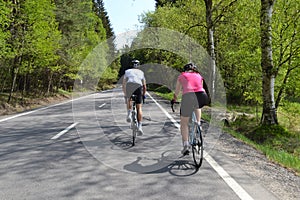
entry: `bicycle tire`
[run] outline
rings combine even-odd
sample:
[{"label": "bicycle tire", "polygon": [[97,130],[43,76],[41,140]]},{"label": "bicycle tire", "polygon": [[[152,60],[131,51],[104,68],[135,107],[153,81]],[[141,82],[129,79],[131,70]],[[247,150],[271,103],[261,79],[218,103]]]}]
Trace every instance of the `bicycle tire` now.
[{"label": "bicycle tire", "polygon": [[132,130],[132,146],[135,146],[135,144],[137,133],[137,118],[135,108],[136,105],[134,101],[133,105],[132,118],[132,122],[131,126]]},{"label": "bicycle tire", "polygon": [[195,165],[196,168],[199,169],[201,167],[203,159],[203,140],[202,133],[199,125],[195,126],[197,127],[195,132],[194,141],[192,144],[192,150],[193,158]]},{"label": "bicycle tire", "polygon": [[[135,127],[132,129],[132,146],[135,146],[135,142],[137,133],[137,131]],[[134,124],[134,126],[135,126],[135,125]]]},{"label": "bicycle tire", "polygon": [[135,146],[135,144],[137,133],[137,123],[134,115],[132,119],[133,120],[131,125],[132,131],[132,146]]}]

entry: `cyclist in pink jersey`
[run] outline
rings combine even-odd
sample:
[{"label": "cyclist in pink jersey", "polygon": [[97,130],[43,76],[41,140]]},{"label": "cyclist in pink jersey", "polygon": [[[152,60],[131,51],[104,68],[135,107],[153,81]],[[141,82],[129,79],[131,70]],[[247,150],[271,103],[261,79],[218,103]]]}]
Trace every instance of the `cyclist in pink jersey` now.
[{"label": "cyclist in pink jersey", "polygon": [[177,80],[176,87],[172,102],[176,102],[178,96],[181,91],[182,93],[182,98],[180,112],[180,126],[183,144],[183,150],[180,152],[184,155],[188,154],[190,145],[188,141],[188,127],[189,119],[193,111],[195,111],[197,122],[201,127],[201,108],[209,103],[208,96],[203,86],[204,79],[197,71],[197,67],[193,63],[189,63],[184,66],[184,71],[179,75]]}]

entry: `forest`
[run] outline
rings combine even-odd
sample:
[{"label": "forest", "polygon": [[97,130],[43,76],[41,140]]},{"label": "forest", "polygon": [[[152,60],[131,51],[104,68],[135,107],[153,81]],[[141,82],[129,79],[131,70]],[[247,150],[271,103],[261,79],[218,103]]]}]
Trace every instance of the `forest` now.
[{"label": "forest", "polygon": [[[299,171],[300,139],[300,38],[299,34],[300,0],[156,0],[155,12],[141,13],[140,20],[144,25],[144,29],[156,27],[164,28],[178,32],[189,37],[205,48],[211,59],[210,64],[212,68],[217,68],[222,77],[224,85],[228,110],[255,113],[254,126],[248,127],[249,120],[245,123],[242,118],[231,125],[240,130],[249,133],[255,129],[257,133],[247,138],[256,139],[261,143],[268,141],[268,145],[275,146],[279,150],[297,158],[291,165],[298,165]],[[133,57],[140,60],[142,64],[155,63],[178,69],[188,61],[170,52],[152,48],[136,49],[140,40],[136,39],[131,46],[124,47],[126,51],[117,51],[114,42],[115,35],[111,26],[108,13],[102,0],[52,0],[14,0],[8,1],[0,0],[0,81],[0,105],[21,103],[29,99],[54,95],[61,92],[72,92],[75,80],[83,80],[84,74],[78,74],[81,64],[100,42],[105,52],[97,53],[102,57],[97,64],[106,70],[98,82],[98,90],[104,89],[116,83],[128,65],[128,61]],[[271,136],[278,139],[272,141],[268,140]]]},{"label": "forest", "polygon": [[[42,96],[50,96],[61,91],[66,91],[71,92],[74,84],[74,80],[79,78],[77,74],[80,65],[88,54],[100,43],[114,36],[114,34],[102,0],[93,1],[89,0],[73,0],[69,1],[59,0],[16,0],[8,1],[0,0],[0,7],[1,12],[0,23],[0,64],[1,70],[0,75],[1,83],[0,81],[1,102],[5,102],[13,104],[24,102],[26,98],[34,98]],[[115,76],[117,66],[113,66],[108,72],[108,77]],[[111,42],[107,42],[107,51],[114,51],[114,44]],[[107,83],[112,79],[107,78]]]}]

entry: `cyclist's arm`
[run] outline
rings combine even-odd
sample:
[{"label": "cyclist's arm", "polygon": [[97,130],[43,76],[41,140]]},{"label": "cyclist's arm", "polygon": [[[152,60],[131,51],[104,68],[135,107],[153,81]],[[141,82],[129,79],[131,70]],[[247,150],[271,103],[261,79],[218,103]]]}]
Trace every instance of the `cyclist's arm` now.
[{"label": "cyclist's arm", "polygon": [[125,97],[126,95],[126,85],[127,79],[124,75],[123,79],[122,88],[124,95]]},{"label": "cyclist's arm", "polygon": [[208,86],[205,80],[203,78],[203,87],[207,95],[209,100],[209,105],[211,103],[211,99],[209,91]]},{"label": "cyclist's arm", "polygon": [[143,96],[145,96],[147,88],[146,85],[146,80],[144,79],[142,80],[143,88]]},{"label": "cyclist's arm", "polygon": [[180,80],[177,80],[176,85],[175,91],[173,96],[173,100],[176,101],[181,90],[181,85],[179,81]]}]

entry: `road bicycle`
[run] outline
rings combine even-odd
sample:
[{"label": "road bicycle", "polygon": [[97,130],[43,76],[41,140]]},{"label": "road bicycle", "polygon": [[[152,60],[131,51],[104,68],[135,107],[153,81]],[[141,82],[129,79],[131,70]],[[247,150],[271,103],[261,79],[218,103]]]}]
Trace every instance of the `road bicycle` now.
[{"label": "road bicycle", "polygon": [[[201,167],[203,159],[203,138],[202,131],[200,125],[198,125],[195,112],[192,112],[189,122],[189,142],[192,150],[193,158],[195,165],[196,169],[198,169]],[[181,102],[171,102],[171,107],[173,112],[175,112],[174,108],[174,104],[178,104]]]}]

